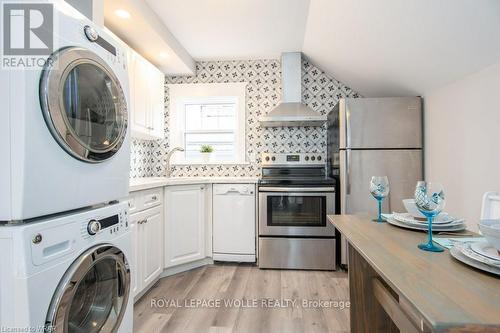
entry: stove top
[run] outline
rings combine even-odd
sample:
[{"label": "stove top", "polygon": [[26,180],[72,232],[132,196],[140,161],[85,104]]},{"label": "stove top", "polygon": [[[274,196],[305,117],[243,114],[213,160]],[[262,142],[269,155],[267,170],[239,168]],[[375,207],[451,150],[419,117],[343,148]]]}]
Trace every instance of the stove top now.
[{"label": "stove top", "polygon": [[336,179],[327,176],[325,158],[320,154],[262,154],[262,175],[259,181],[259,186],[300,186],[304,187],[325,186],[336,186]]}]

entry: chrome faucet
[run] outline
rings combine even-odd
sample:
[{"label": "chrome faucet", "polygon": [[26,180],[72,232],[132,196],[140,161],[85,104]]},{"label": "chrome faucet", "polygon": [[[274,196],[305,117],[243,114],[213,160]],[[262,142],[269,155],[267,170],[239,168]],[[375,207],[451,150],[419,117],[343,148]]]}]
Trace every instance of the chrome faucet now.
[{"label": "chrome faucet", "polygon": [[175,147],[169,151],[166,156],[166,176],[169,177],[170,177],[171,173],[170,162],[171,156],[177,151],[181,151],[181,152],[185,151],[185,149],[181,147]]}]

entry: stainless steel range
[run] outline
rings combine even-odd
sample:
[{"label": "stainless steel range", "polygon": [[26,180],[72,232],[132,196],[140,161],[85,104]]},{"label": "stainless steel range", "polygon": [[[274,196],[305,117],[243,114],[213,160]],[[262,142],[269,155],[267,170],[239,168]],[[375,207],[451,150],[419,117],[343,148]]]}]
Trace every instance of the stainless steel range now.
[{"label": "stainless steel range", "polygon": [[259,182],[259,268],[336,270],[336,246],[335,229],[327,220],[327,214],[335,214],[335,194],[336,180],[326,176],[325,157],[319,154],[262,154],[262,176]]}]

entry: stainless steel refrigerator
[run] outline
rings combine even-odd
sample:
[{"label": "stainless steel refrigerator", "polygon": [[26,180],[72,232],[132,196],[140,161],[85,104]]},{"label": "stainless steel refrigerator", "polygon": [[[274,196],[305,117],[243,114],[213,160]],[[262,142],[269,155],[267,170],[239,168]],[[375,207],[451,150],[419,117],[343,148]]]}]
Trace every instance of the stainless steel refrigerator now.
[{"label": "stainless steel refrigerator", "polygon": [[[342,214],[369,214],[375,218],[377,211],[377,205],[375,200],[369,192],[369,184],[371,176],[388,176],[390,188],[390,194],[383,202],[383,212],[404,211],[402,200],[413,197],[414,189],[417,181],[423,179],[423,129],[422,99],[418,97],[404,98],[357,98],[341,99],[329,116],[328,125],[328,162],[332,174],[338,173],[340,180],[340,205]],[[347,264],[347,243],[342,236],[341,245],[341,264]]]}]

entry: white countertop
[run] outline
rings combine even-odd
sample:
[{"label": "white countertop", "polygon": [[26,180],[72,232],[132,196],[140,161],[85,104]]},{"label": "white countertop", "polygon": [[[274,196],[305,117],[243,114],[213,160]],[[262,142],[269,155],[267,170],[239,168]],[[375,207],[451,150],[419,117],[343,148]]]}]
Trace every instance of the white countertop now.
[{"label": "white countertop", "polygon": [[206,184],[225,183],[257,183],[258,179],[257,177],[169,177],[146,177],[142,178],[134,178],[130,179],[129,192],[139,191],[159,187],[174,185]]}]

